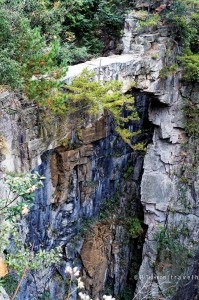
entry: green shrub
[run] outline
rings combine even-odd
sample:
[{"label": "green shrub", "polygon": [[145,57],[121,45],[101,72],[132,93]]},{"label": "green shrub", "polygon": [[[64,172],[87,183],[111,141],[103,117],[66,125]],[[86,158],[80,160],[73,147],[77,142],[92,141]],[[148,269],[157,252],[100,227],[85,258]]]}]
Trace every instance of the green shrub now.
[{"label": "green shrub", "polygon": [[183,47],[188,47],[195,41],[193,40],[197,40],[198,31],[197,12],[199,8],[199,5],[195,6],[194,2],[198,2],[196,1],[189,0],[191,1],[183,0],[185,1],[178,0],[174,0],[171,6],[171,9],[166,11],[164,15],[164,22],[168,23],[172,28],[172,33],[175,39],[182,44]]},{"label": "green shrub", "polygon": [[60,88],[61,84],[58,80],[66,71],[66,68],[59,65],[57,60],[60,50],[60,44],[59,39],[54,38],[51,42],[47,43],[45,36],[41,34],[41,29],[38,27],[31,28],[30,20],[26,16],[25,12],[22,5],[22,1],[14,1],[11,6],[7,1],[2,0],[0,4],[0,60],[0,84],[8,86],[13,90],[22,91],[27,95],[29,99],[35,101],[42,106],[51,106],[51,101],[56,106],[55,111],[60,109],[57,107],[63,103],[66,97],[62,92]]},{"label": "green shrub", "polygon": [[125,221],[126,224],[128,228],[129,236],[132,238],[136,238],[140,236],[143,232],[143,230],[140,219],[136,218],[138,217],[132,217],[134,218],[130,218]]},{"label": "green shrub", "polygon": [[177,67],[179,67],[175,64],[172,65],[163,67],[160,71],[159,75],[161,79],[165,79],[169,76],[175,75],[177,71]]},{"label": "green shrub", "polygon": [[195,103],[189,99],[189,100],[187,99],[184,109],[185,114],[186,118],[186,122],[185,127],[186,133],[190,136],[195,137],[193,138],[198,139],[199,137],[199,129],[198,125],[199,119],[199,103]]},{"label": "green shrub", "polygon": [[123,179],[128,179],[133,173],[134,172],[134,168],[131,166],[129,166],[127,170],[125,172],[123,177],[125,178]]},{"label": "green shrub", "polygon": [[37,270],[43,267],[47,267],[54,263],[59,263],[61,255],[61,247],[47,251],[40,249],[37,252],[33,251],[33,246],[27,245],[23,240],[23,234],[19,229],[21,225],[21,219],[28,214],[31,205],[33,200],[33,194],[42,184],[41,179],[44,178],[37,173],[35,174],[9,174],[6,179],[6,183],[12,193],[8,193],[8,198],[4,199],[1,198],[0,212],[1,216],[0,239],[1,240],[0,247],[0,253],[4,260],[5,265],[9,268],[9,273],[4,278],[0,280],[0,286],[3,286],[10,295],[12,295],[12,299],[15,299],[16,294],[17,294],[23,279],[29,270]]},{"label": "green shrub", "polygon": [[[127,8],[131,5],[130,1],[108,0],[100,0],[96,1],[90,0],[71,0],[53,1],[47,0],[43,1],[39,0],[16,0],[10,1],[2,0],[0,5],[4,8],[14,13],[18,13],[29,20],[30,25],[32,29],[37,27],[41,29],[41,33],[45,38],[48,43],[52,42],[55,35],[61,42],[61,46],[65,47],[68,42],[68,48],[71,49],[69,56],[72,56],[73,49],[77,47],[78,48],[86,47],[86,52],[93,55],[98,54],[104,46],[107,41],[106,38],[103,43],[103,37],[110,37],[115,38],[119,36],[123,27],[124,16]],[[73,62],[75,62],[75,56]]]},{"label": "green shrub", "polygon": [[[154,237],[157,243],[157,251],[158,249],[157,258],[157,263],[159,263],[163,264],[167,262],[170,262],[171,264],[180,262],[181,264],[180,266],[182,270],[184,269],[187,263],[188,257],[192,257],[192,253],[188,248],[187,246],[183,244],[180,240],[180,238],[184,236],[185,231],[184,230],[184,225],[181,230],[175,226],[168,228],[164,226],[160,226],[157,231]],[[186,229],[186,236],[187,234],[187,227]]]},{"label": "green shrub", "polygon": [[14,274],[9,274],[7,275],[3,278],[0,279],[0,286],[2,286],[10,297],[13,295],[16,289],[18,284],[18,280],[12,275]]},{"label": "green shrub", "polygon": [[2,215],[11,221],[15,222],[18,217],[22,216],[22,211],[24,207],[26,207],[28,211],[33,202],[34,198],[34,191],[43,186],[42,179],[45,179],[37,173],[31,174],[21,174],[9,173],[5,178],[5,183],[9,188],[9,190],[13,193],[14,197],[9,199],[0,199],[0,215]]},{"label": "green shrub", "polygon": [[144,20],[140,21],[140,25],[142,28],[146,28],[147,29],[149,27],[155,27],[159,24],[160,18],[160,16],[158,15],[151,15],[149,14]]},{"label": "green shrub", "polygon": [[183,79],[188,82],[198,82],[199,80],[199,54],[193,54],[190,50],[186,52],[181,56],[178,59],[183,68]]},{"label": "green shrub", "polygon": [[119,198],[118,194],[114,194],[116,195],[112,198],[105,200],[101,207],[100,211],[100,215],[99,219],[103,221],[103,220],[107,220],[109,219],[111,215],[119,213],[118,212],[119,202]]},{"label": "green shrub", "polygon": [[[74,79],[71,85],[66,85],[65,88],[67,92],[68,104],[68,113],[71,119],[83,122],[89,116],[98,116],[106,111],[112,116],[116,126],[116,130],[123,140],[131,145],[130,141],[131,137],[139,133],[140,132],[131,132],[125,127],[129,121],[135,120],[139,120],[139,118],[134,105],[134,98],[129,94],[124,95],[122,91],[122,83],[116,81],[106,82],[98,81],[94,80],[95,72],[90,71],[85,68],[81,74]],[[123,115],[123,111],[125,108],[128,112],[128,114],[125,118]]]}]

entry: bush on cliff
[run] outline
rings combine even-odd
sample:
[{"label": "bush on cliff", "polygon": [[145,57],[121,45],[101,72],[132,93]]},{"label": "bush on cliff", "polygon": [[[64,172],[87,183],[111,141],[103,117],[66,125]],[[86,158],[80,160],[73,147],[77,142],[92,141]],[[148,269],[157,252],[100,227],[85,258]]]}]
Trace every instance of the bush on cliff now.
[{"label": "bush on cliff", "polygon": [[124,141],[134,148],[139,147],[139,150],[143,150],[143,144],[141,143],[137,145],[132,146],[130,141],[132,137],[140,133],[139,131],[135,132],[131,132],[128,128],[129,122],[139,120],[139,118],[135,106],[134,98],[129,94],[124,94],[122,90],[122,85],[119,81],[115,81],[105,82],[95,80],[96,73],[85,69],[81,74],[74,79],[71,85],[66,85],[65,87],[67,94],[67,103],[68,113],[72,122],[76,122],[75,126],[81,126],[81,121],[84,125],[85,120],[92,116],[98,117],[98,116],[106,111],[113,117],[114,122],[117,133],[121,136]]},{"label": "bush on cliff", "polygon": [[61,114],[64,110],[66,99],[66,95],[62,92],[61,83],[58,79],[66,72],[66,61],[70,63],[75,62],[84,61],[92,56],[100,53],[110,39],[114,39],[120,35],[123,24],[125,9],[131,1],[107,0],[63,0],[57,1],[43,0],[0,0],[0,85],[8,87],[15,91],[23,92],[30,99],[35,101],[41,106],[48,107],[56,114]]},{"label": "bush on cliff", "polygon": [[63,103],[66,97],[60,90],[61,83],[58,80],[66,70],[62,65],[58,65],[58,57],[60,49],[60,45],[59,40],[55,38],[48,45],[39,27],[31,28],[30,22],[24,13],[21,7],[14,11],[14,3],[10,4],[3,0],[0,3],[0,78],[0,84],[9,87],[13,90],[21,91],[25,93],[30,100],[34,100],[41,105],[45,105],[53,101],[55,108]]}]

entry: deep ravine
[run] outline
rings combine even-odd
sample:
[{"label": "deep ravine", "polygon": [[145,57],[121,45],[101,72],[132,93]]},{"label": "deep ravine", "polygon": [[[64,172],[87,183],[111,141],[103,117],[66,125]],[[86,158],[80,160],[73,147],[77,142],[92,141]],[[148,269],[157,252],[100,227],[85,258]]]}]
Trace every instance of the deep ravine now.
[{"label": "deep ravine", "polygon": [[[134,151],[115,133],[112,119],[108,117],[97,122],[98,127],[92,141],[80,142],[70,150],[65,146],[61,146],[47,152],[42,157],[42,164],[37,168],[38,172],[46,177],[44,187],[36,193],[35,204],[26,220],[26,242],[34,245],[35,252],[41,248],[49,250],[60,245],[63,249],[64,257],[60,266],[55,266],[45,271],[32,273],[24,284],[17,298],[25,297],[25,290],[27,286],[33,293],[26,298],[37,297],[41,300],[44,294],[50,294],[53,299],[62,299],[66,291],[67,275],[64,271],[67,265],[81,268],[81,273],[88,293],[95,298],[110,292],[116,296],[124,294],[125,299],[127,285],[136,285],[132,272],[138,271],[145,228],[143,224],[143,214],[140,199],[140,185],[143,169],[144,152]],[[142,141],[148,143],[152,136],[152,126],[148,119],[148,108],[151,98],[145,94],[134,92],[138,111],[141,119],[129,125],[133,131],[141,130],[143,132],[134,140],[135,144]],[[100,123],[101,121],[101,130],[106,123],[107,131],[104,138],[98,138]],[[133,290],[129,289],[129,297],[133,295]],[[138,223],[138,231],[137,233],[135,219]],[[129,266],[134,264],[134,270]],[[72,297],[76,299],[76,292]],[[59,276],[59,285],[56,283]]]},{"label": "deep ravine", "polygon": [[[33,104],[12,94],[6,93],[1,94],[1,116],[0,129],[5,145],[1,149],[0,173],[2,177],[7,170],[21,172],[36,170],[46,177],[44,188],[37,192],[35,202],[30,214],[23,220],[23,234],[27,243],[31,243],[36,251],[40,248],[48,250],[59,245],[62,247],[63,258],[61,264],[29,273],[23,283],[16,299],[21,300],[40,300],[44,299],[63,300],[68,287],[68,276],[65,270],[68,265],[80,268],[86,290],[95,300],[102,299],[103,294],[114,295],[116,299],[127,300],[134,298],[135,300],[148,299],[194,300],[197,296],[198,280],[189,280],[188,276],[198,274],[198,208],[199,188],[198,163],[195,159],[197,150],[197,143],[189,140],[185,131],[184,103],[182,97],[188,97],[188,87],[182,86],[180,72],[162,79],[159,73],[165,64],[167,52],[171,51],[175,59],[176,49],[166,27],[162,31],[146,33],[140,30],[136,12],[132,12],[127,18],[123,41],[124,54],[98,59],[71,67],[64,80],[68,83],[85,67],[96,70],[97,79],[105,80],[118,79],[123,82],[125,92],[132,92],[136,99],[136,103],[140,116],[140,121],[129,125],[132,130],[141,129],[138,139],[148,142],[146,154],[134,151],[120,139],[114,130],[114,125],[109,115],[101,116],[98,120],[88,121],[82,129],[77,132],[71,129],[67,119],[44,115],[41,110]],[[196,85],[192,91],[192,97],[196,100],[198,88]],[[75,300],[78,293],[74,292],[70,298]],[[75,283],[72,288],[76,290]]]}]

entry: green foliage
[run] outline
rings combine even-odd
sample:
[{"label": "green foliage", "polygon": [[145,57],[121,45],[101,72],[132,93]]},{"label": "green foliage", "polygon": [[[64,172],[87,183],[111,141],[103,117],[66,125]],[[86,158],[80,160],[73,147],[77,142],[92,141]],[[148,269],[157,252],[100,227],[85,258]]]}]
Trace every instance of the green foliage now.
[{"label": "green foliage", "polygon": [[21,216],[23,213],[23,209],[24,209],[28,210],[32,204],[34,199],[33,194],[34,191],[43,186],[42,179],[44,179],[44,177],[40,176],[37,172],[33,174],[15,174],[11,173],[7,175],[5,179],[5,183],[9,188],[9,190],[13,193],[13,197],[9,197],[5,199],[0,198],[0,209],[1,215],[3,214],[6,219],[10,219],[8,220],[15,222],[16,218],[17,217]]},{"label": "green foliage", "polygon": [[66,113],[67,95],[62,91],[60,78],[66,71],[66,62],[73,63],[83,61],[99,53],[104,46],[109,43],[109,39],[118,37],[123,26],[123,21],[125,13],[125,9],[129,6],[129,1],[110,0],[64,0],[58,1],[42,0],[1,0],[0,5],[0,84],[14,90],[23,92],[29,99],[35,101],[38,105],[47,109],[55,114],[62,115]]},{"label": "green foliage", "polygon": [[[174,37],[177,41],[182,43],[183,47],[189,47],[193,42],[194,44],[194,40],[197,40],[198,30],[198,12],[199,6],[197,1],[191,1],[183,0],[185,1],[178,0],[174,0],[170,10],[166,12],[165,16],[164,14],[164,19],[168,24],[172,26],[173,30]],[[195,6],[196,2],[198,4]]]},{"label": "green foliage", "polygon": [[159,56],[157,53],[153,53],[151,56],[152,59],[157,60]]},{"label": "green foliage", "polygon": [[194,8],[199,8],[199,1],[197,0],[182,0],[182,2],[183,2],[188,6],[193,9]]},{"label": "green foliage", "polygon": [[[199,42],[199,2],[194,0],[175,0],[172,4],[170,10],[166,10],[165,14],[163,16],[162,20],[171,26],[172,30],[172,34],[174,38],[178,45],[178,51],[183,54],[178,58],[178,61],[183,68],[183,77],[185,81],[192,82],[197,82],[199,78],[199,60],[198,56]],[[161,76],[165,78],[170,70],[163,70]]]},{"label": "green foliage", "polygon": [[[0,4],[5,11],[20,15],[23,21],[27,18],[31,29],[40,28],[41,35],[44,37],[47,44],[53,42],[56,36],[60,40],[62,49],[60,53],[64,53],[64,57],[66,57],[68,52],[69,60],[73,54],[73,49],[84,49],[84,51],[90,55],[99,54],[99,52],[104,46],[103,37],[107,38],[109,36],[116,37],[120,35],[120,32],[123,28],[123,21],[126,10],[129,6],[131,1],[107,0],[61,0],[56,1],[44,0],[45,1],[37,0],[22,0],[12,1],[2,0]],[[74,57],[72,61],[77,63],[77,57]]]},{"label": "green foliage", "polygon": [[158,25],[160,20],[160,16],[157,14],[158,15],[154,15],[146,14],[148,15],[144,18],[145,19],[140,21],[140,26],[143,28],[154,27]]},{"label": "green foliage", "polygon": [[79,232],[81,237],[83,237],[83,238],[87,236],[89,232],[90,233],[92,232],[92,228],[94,225],[96,221],[96,219],[94,218],[92,219],[88,219],[84,220],[81,224],[80,232]]},{"label": "green foliage", "polygon": [[185,130],[189,137],[191,136],[196,139],[198,139],[199,137],[199,130],[198,126],[199,118],[199,103],[196,103],[190,99],[186,99],[186,103],[184,108],[185,116],[186,114],[186,119]]},{"label": "green foliage", "polygon": [[128,179],[133,173],[134,172],[134,168],[131,166],[129,166],[127,170],[125,172],[123,177],[125,178],[123,179]]},{"label": "green foliage", "polygon": [[[78,1],[80,3],[73,6],[73,7],[65,17],[64,24],[66,26],[66,30],[72,32],[75,38],[72,42],[69,41],[69,45],[82,47],[82,46],[86,47],[87,51],[90,55],[94,55],[98,54],[102,50],[105,45],[107,38],[119,36],[122,28],[123,30],[123,22],[125,11],[125,6],[128,6],[128,1],[124,1],[114,0],[111,1],[107,0],[100,0],[96,1],[88,0]],[[68,1],[63,1],[62,7],[69,10],[68,6]]]},{"label": "green foliage", "polygon": [[7,274],[5,277],[0,279],[0,287],[2,286],[5,290],[9,296],[12,296],[13,295],[15,290],[16,290],[18,284],[18,280],[12,275],[11,274]]},{"label": "green foliage", "polygon": [[38,299],[41,300],[53,300],[51,295],[50,292],[51,291],[45,291],[41,296],[40,295]]},{"label": "green foliage", "polygon": [[[134,104],[134,98],[130,95],[124,95],[122,91],[122,85],[120,82],[116,81],[107,82],[95,81],[94,80],[95,73],[86,69],[82,73],[74,79],[72,84],[64,87],[67,89],[68,105],[69,109],[68,112],[72,120],[76,117],[83,121],[89,116],[98,116],[104,112],[104,111],[108,111],[113,118],[115,122],[116,127],[116,131],[120,134],[124,141],[130,143],[130,138],[139,132],[131,132],[124,127],[130,121],[135,120],[139,120]],[[128,115],[124,117],[123,114],[124,109],[128,111]]]},{"label": "green foliage", "polygon": [[199,80],[199,54],[195,54],[188,50],[189,51],[185,51],[183,55],[178,58],[183,68],[183,79],[188,82],[198,82]]},{"label": "green foliage", "polygon": [[[157,243],[157,248],[158,252],[157,261],[159,263],[164,263],[169,262],[173,264],[178,262],[180,257],[181,259],[181,268],[183,269],[186,265],[188,258],[192,256],[192,252],[180,241],[180,237],[185,236],[184,225],[181,230],[174,226],[168,228],[164,226],[160,226],[157,231],[155,235],[155,239]],[[187,228],[186,230],[186,237],[187,235]]]},{"label": "green foliage", "polygon": [[[16,294],[21,283],[21,279],[16,288],[15,278],[23,278],[29,270],[37,270],[43,267],[47,267],[54,263],[58,263],[61,255],[61,248],[52,249],[48,252],[41,249],[35,253],[33,250],[33,246],[29,246],[24,243],[22,234],[20,231],[21,222],[20,222],[23,215],[27,215],[33,200],[33,192],[43,185],[41,180],[45,178],[36,173],[34,174],[8,174],[5,181],[10,190],[6,199],[1,199],[0,204],[1,217],[0,240],[1,240],[0,247],[0,254],[3,255],[6,250],[5,258],[5,262],[9,269],[9,273],[5,278],[0,281],[0,285],[5,287],[7,291],[12,295],[15,289],[15,294]],[[13,285],[8,285],[12,277]],[[14,277],[12,276],[11,271],[14,275]]]},{"label": "green foliage", "polygon": [[169,76],[175,75],[177,71],[177,65],[175,64],[174,64],[167,66],[163,67],[160,71],[160,75],[159,75],[161,79],[165,79]]},{"label": "green foliage", "polygon": [[158,246],[158,250],[163,250],[163,249],[169,252],[169,254],[174,253],[179,255],[182,250],[182,246],[179,242],[178,240],[179,238],[179,234],[175,227],[169,230],[167,227],[161,226],[160,226],[157,231],[155,236],[155,240],[157,241]]},{"label": "green foliage", "polygon": [[34,252],[31,248],[24,245],[22,238],[19,233],[17,229],[13,227],[10,233],[11,233],[11,240],[14,245],[14,249],[13,249],[5,256],[6,260],[5,260],[10,269],[14,271],[21,277],[25,269],[26,270],[38,270],[42,268],[46,268],[51,265],[54,264],[58,263],[60,261],[61,253],[61,248],[52,249],[49,251],[44,250],[40,249],[38,252]]},{"label": "green foliage", "polygon": [[0,84],[8,86],[15,90],[24,92],[28,97],[43,106],[50,106],[52,101],[55,107],[56,106],[55,112],[60,109],[57,107],[62,104],[66,97],[60,90],[61,83],[57,80],[66,72],[66,68],[58,64],[58,57],[60,50],[60,40],[55,38],[47,44],[45,36],[41,34],[41,31],[39,27],[31,28],[30,20],[27,18],[21,1],[15,1],[11,4],[7,1],[1,1],[0,8],[0,57],[1,61],[0,66]]},{"label": "green foliage", "polygon": [[125,222],[128,227],[129,235],[132,238],[136,238],[140,236],[143,232],[143,230],[140,219],[136,218],[138,217],[134,217],[132,218],[128,218]]},{"label": "green foliage", "polygon": [[111,215],[116,214],[117,214],[118,210],[119,200],[119,198],[117,194],[114,194],[116,195],[112,198],[105,200],[105,201],[102,206],[100,210],[100,215],[99,219],[102,220],[107,220],[109,219]]},{"label": "green foliage", "polygon": [[[138,151],[142,153],[145,153],[146,151],[146,145],[147,147],[146,142],[138,142],[140,143],[136,143],[136,144],[132,146],[134,150]],[[142,132],[138,131],[137,134],[141,133]]]},{"label": "green foliage", "polygon": [[71,43],[71,44],[66,43],[64,44],[63,45],[61,49],[63,50],[60,53],[59,57],[61,60],[65,60],[70,64],[74,63],[75,62],[84,62],[85,60],[89,60],[92,56],[89,52],[88,48],[85,46],[75,46],[75,45]]}]

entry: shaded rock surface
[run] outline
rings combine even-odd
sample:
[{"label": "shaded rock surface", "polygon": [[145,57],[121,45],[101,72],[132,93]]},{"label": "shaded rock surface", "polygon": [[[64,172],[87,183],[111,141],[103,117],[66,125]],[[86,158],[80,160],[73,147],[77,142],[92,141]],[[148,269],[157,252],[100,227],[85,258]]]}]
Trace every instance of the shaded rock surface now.
[{"label": "shaded rock surface", "polygon": [[[128,233],[128,227],[125,223],[126,207],[128,207],[128,218],[132,217],[140,210],[139,197],[139,189],[142,171],[143,157],[124,143],[114,131],[114,127],[111,119],[108,117],[100,121],[105,127],[104,131],[95,131],[95,126],[99,127],[99,120],[94,124],[92,130],[95,134],[84,142],[79,141],[79,145],[76,145],[74,149],[69,149],[65,146],[60,146],[45,153],[42,157],[42,163],[36,170],[46,177],[43,189],[39,190],[36,194],[35,204],[26,220],[26,241],[32,243],[34,240],[34,250],[41,248],[50,249],[61,245],[65,256],[62,266],[62,272],[58,266],[47,271],[44,284],[40,277],[45,275],[32,274],[34,281],[29,281],[29,288],[38,292],[36,299],[46,292],[50,292],[55,299],[63,299],[63,293],[57,293],[57,288],[51,289],[57,286],[57,277],[61,272],[61,283],[60,290],[64,290],[67,277],[63,270],[68,264],[82,268],[82,277],[88,292],[96,299],[101,296],[108,278],[116,296],[123,290],[129,269],[129,264],[132,258],[133,243]],[[131,123],[132,130],[146,129],[145,124],[147,117],[149,98],[137,96],[138,108],[141,118],[140,122]],[[132,182],[128,183],[123,178],[128,169],[132,167]],[[150,131],[146,135],[150,140]],[[18,297],[22,297],[24,289]],[[25,288],[28,283],[24,283]],[[88,235],[84,231],[88,231]]]}]

